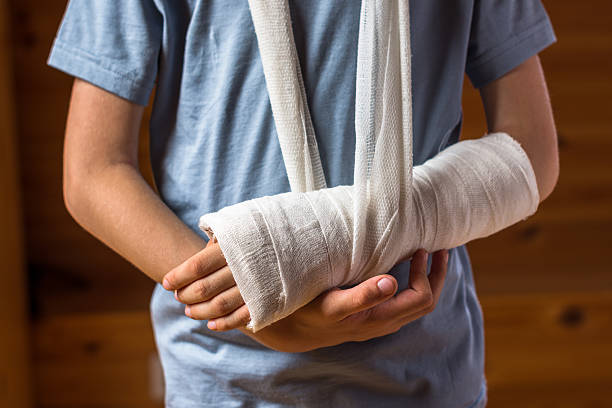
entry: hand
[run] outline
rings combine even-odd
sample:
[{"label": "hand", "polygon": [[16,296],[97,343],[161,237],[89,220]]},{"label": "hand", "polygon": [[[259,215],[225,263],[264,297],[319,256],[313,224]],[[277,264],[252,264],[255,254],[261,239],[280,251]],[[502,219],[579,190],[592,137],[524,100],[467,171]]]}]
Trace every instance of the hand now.
[{"label": "hand", "polygon": [[302,352],[352,341],[363,341],[393,333],[406,324],[434,310],[443,287],[448,259],[448,250],[438,251],[433,254],[430,274],[427,277],[427,253],[423,250],[419,250],[414,255],[412,260],[408,288],[393,296],[397,288],[397,281],[390,275],[375,276],[350,289],[343,290],[336,288],[329,290],[292,314],[255,333],[245,329],[239,329],[244,333],[265,346],[282,352]]},{"label": "hand", "polygon": [[209,320],[207,325],[208,329],[223,331],[245,326],[250,318],[249,312],[240,293],[218,243],[210,240],[205,248],[166,274],[163,280],[163,287],[168,290],[174,290],[176,299],[180,302],[185,304],[185,314],[189,317],[196,320]]}]

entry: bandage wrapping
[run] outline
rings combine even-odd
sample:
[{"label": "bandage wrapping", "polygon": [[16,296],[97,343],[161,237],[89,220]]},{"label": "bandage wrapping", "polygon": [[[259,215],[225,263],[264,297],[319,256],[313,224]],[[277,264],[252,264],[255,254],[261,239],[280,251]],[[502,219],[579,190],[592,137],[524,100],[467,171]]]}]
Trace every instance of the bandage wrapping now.
[{"label": "bandage wrapping", "polygon": [[454,144],[420,166],[412,167],[412,127],[410,41],[408,0],[362,0],[359,32],[355,123],[356,141],[354,185],[326,188],[294,43],[287,0],[249,0],[279,141],[292,191],[245,201],[202,216],[199,225],[208,235],[217,239],[251,315],[249,326],[254,332],[290,314],[329,288],[358,282],[389,271],[397,262],[410,256],[420,247],[430,251],[458,246],[474,239],[488,236],[533,214],[538,207],[539,197],[534,172],[525,152],[513,138],[504,133],[491,134],[477,140],[464,141]]}]

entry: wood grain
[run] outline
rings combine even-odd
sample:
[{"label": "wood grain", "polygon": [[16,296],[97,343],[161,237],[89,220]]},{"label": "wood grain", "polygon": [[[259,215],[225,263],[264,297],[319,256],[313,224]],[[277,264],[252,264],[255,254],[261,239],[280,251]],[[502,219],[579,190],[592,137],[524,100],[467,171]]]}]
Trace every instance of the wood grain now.
[{"label": "wood grain", "polygon": [[591,408],[612,406],[612,370],[609,366],[612,362],[612,291],[576,292],[539,294],[493,295],[481,296],[481,303],[484,309],[487,357],[486,362],[486,373],[489,389],[490,407],[554,407]]},{"label": "wood grain", "polygon": [[[612,371],[609,366],[612,359],[612,313],[612,291],[594,291],[590,292],[574,292],[495,295],[481,296],[481,304],[484,310],[487,358],[486,367],[490,407],[609,407],[612,403],[612,394],[606,391],[612,387]],[[148,312],[123,312],[50,317],[37,325],[34,354],[39,365],[36,375],[40,407],[133,407],[158,406],[149,398],[150,391],[147,375],[150,364],[150,356],[155,350]]]},{"label": "wood grain", "polygon": [[37,401],[40,407],[71,408],[116,407],[116,408],[163,407],[162,401],[154,397],[158,392],[150,387],[154,382],[149,376],[157,372],[151,370],[152,359],[156,354],[149,315],[145,312],[119,312],[121,313],[90,314],[50,317],[36,326],[34,352],[38,365],[36,372],[36,388]]},{"label": "wood grain", "polygon": [[29,327],[26,310],[26,282],[23,258],[23,233],[21,203],[21,192],[18,182],[18,161],[16,144],[15,111],[13,95],[11,48],[9,38],[10,33],[6,1],[0,0],[0,191],[2,195],[0,199],[0,252],[2,284],[0,286],[0,321],[2,325],[2,332],[0,336],[0,407],[8,407],[25,408],[31,406],[29,338]]}]

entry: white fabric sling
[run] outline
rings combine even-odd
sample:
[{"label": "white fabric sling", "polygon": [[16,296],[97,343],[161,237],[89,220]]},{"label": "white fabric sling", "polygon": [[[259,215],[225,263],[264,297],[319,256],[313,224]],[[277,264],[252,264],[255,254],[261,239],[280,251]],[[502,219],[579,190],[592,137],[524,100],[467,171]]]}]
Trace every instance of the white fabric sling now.
[{"label": "white fabric sling", "polygon": [[409,0],[363,0],[360,19],[357,66],[355,120],[356,146],[353,186],[326,187],[294,42],[288,0],[249,0],[278,137],[292,192],[248,200],[202,216],[199,224],[209,237],[218,241],[251,315],[248,327],[256,331],[290,314],[329,288],[362,281],[372,276],[388,272],[398,261],[412,255],[419,247],[431,251],[458,246],[474,239],[487,236],[523,219],[537,211],[539,199],[535,176],[527,156],[516,140],[504,133],[490,134],[479,139],[456,143],[422,165],[412,168],[412,115]]}]

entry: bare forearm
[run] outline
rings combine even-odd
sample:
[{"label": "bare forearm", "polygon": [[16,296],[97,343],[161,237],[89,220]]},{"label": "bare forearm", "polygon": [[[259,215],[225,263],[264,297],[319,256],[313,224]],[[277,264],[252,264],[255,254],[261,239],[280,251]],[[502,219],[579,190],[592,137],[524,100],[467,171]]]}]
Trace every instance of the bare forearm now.
[{"label": "bare forearm", "polygon": [[65,198],[67,207],[74,218],[84,228],[129,261],[154,280],[160,283],[164,274],[206,246],[204,240],[184,224],[160,199],[144,180],[138,170],[129,164],[118,163],[107,166],[80,180],[74,181],[66,191]]},{"label": "bare forearm", "polygon": [[534,56],[506,75],[500,81],[495,81],[481,89],[481,96],[483,100],[488,126],[490,132],[505,132],[510,134],[521,143],[531,162],[536,177],[541,201],[545,199],[553,190],[557,182],[559,171],[558,149],[557,136],[548,92],[541,65],[538,56]]},{"label": "bare forearm", "polygon": [[161,200],[144,180],[138,169],[138,142],[139,130],[144,108],[114,95],[77,78],[74,83],[67,123],[64,151],[63,185],[65,202],[69,211],[78,223],[153,279],[160,282],[164,274],[204,247],[204,241],[184,224]]}]

